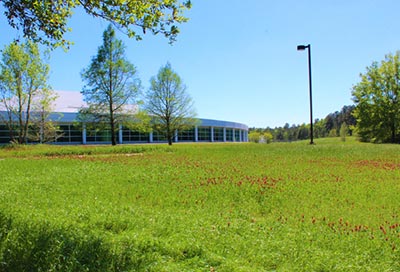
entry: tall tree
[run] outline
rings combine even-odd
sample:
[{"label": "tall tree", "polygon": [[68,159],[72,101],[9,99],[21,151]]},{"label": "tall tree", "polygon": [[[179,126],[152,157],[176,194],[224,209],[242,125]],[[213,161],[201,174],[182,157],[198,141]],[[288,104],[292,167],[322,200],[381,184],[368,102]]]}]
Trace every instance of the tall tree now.
[{"label": "tall tree", "polygon": [[400,105],[399,101],[400,87],[400,50],[395,55],[391,54],[386,55],[384,60],[380,63],[374,62],[367,69],[366,73],[360,75],[361,81],[353,87],[353,99],[356,104],[354,115],[357,120],[357,131],[362,141],[383,142],[387,142],[396,143],[400,142]]},{"label": "tall tree", "polygon": [[81,113],[86,114],[94,118],[92,121],[107,123],[111,131],[111,139],[112,145],[117,145],[116,134],[118,128],[117,124],[122,123],[122,119],[129,113],[133,113],[129,107],[134,105],[140,89],[140,81],[138,77],[136,68],[126,59],[125,52],[125,47],[122,41],[116,38],[115,31],[110,24],[103,34],[103,43],[98,49],[97,55],[93,57],[88,68],[84,70],[81,75],[86,84],[84,88],[81,92],[83,94],[85,102],[88,104],[88,108],[82,110]]},{"label": "tall tree", "polygon": [[156,77],[152,77],[150,81],[151,85],[146,95],[146,101],[145,108],[150,116],[153,117],[153,121],[154,129],[165,135],[169,145],[173,145],[172,144],[176,130],[186,130],[194,127],[197,123],[196,114],[193,105],[192,99],[186,92],[186,87],[177,73],[172,70],[170,63],[168,63],[163,67],[161,67]]},{"label": "tall tree", "polygon": [[41,103],[42,99],[48,99],[43,94],[49,95],[51,92],[47,82],[49,71],[49,65],[45,63],[44,59],[47,55],[41,56],[40,51],[36,43],[28,42],[21,45],[17,43],[12,43],[4,48],[2,52],[2,58],[0,64],[1,71],[0,78],[0,100],[2,109],[7,114],[0,116],[7,125],[10,132],[10,140],[16,139],[19,143],[25,143],[27,140],[28,130],[31,123],[31,113],[36,103]]},{"label": "tall tree", "polygon": [[68,19],[73,15],[73,10],[79,7],[83,8],[87,14],[104,19],[111,22],[117,27],[126,31],[129,36],[138,39],[142,39],[137,30],[142,30],[143,32],[150,31],[154,34],[161,33],[171,41],[174,41],[179,31],[177,24],[188,21],[183,15],[183,11],[190,8],[191,4],[190,0],[181,1],[179,0],[143,0],[139,1],[115,0],[110,1],[92,0],[43,0],[39,1],[27,0],[3,0],[4,12],[9,24],[14,28],[22,30],[24,37],[53,46],[69,46],[70,42],[64,39],[64,34],[71,30],[67,27]]}]

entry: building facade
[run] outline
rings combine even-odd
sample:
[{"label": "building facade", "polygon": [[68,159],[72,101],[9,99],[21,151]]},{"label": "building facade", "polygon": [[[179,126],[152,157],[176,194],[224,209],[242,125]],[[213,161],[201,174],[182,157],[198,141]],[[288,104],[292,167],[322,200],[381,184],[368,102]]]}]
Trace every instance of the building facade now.
[{"label": "building facade", "polygon": [[[232,122],[206,119],[199,119],[199,125],[189,130],[175,132],[174,142],[248,142],[248,127],[244,124]],[[111,142],[111,135],[110,130],[94,126],[87,126],[77,120],[77,113],[71,112],[64,112],[62,113],[55,113],[49,118],[55,121],[60,131],[59,136],[53,142],[57,144],[106,144]],[[156,131],[148,133],[139,132],[120,125],[118,131],[117,139],[119,144],[146,143],[159,143],[167,141],[164,134]],[[6,125],[0,123],[0,143],[5,144],[10,142],[10,133]]]}]

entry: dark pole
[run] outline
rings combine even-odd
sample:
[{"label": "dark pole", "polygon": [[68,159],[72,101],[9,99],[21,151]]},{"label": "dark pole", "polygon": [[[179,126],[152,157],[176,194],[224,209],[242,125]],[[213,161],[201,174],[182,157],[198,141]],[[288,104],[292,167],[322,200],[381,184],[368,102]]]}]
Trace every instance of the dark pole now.
[{"label": "dark pole", "polygon": [[306,49],[307,47],[308,51],[308,57],[309,75],[309,90],[310,108],[310,144],[314,144],[313,137],[313,120],[312,101],[312,82],[311,63],[311,46],[309,43],[307,46],[303,45],[299,45],[297,46],[297,50],[302,51]]},{"label": "dark pole", "polygon": [[312,82],[311,63],[311,46],[310,44],[306,47],[308,47],[308,52],[309,78],[309,90],[310,108],[310,144],[314,144],[313,137],[313,116],[312,97]]}]

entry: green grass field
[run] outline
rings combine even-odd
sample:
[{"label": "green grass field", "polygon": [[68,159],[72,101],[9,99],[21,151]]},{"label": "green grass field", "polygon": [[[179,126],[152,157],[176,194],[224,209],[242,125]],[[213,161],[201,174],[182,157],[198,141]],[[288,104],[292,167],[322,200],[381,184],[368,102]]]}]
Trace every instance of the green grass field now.
[{"label": "green grass field", "polygon": [[313,147],[306,142],[263,144],[181,144],[170,147],[163,145],[138,145],[113,147],[93,146],[27,146],[0,149],[0,271],[400,271],[400,146],[361,144],[350,138],[344,143],[337,139],[318,139]]}]

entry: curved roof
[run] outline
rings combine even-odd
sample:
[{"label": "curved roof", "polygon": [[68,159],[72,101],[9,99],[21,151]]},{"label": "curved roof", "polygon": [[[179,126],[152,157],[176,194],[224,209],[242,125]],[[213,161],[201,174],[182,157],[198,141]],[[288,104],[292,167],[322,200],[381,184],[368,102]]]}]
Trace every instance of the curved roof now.
[{"label": "curved roof", "polygon": [[228,121],[217,120],[207,119],[203,119],[199,118],[199,119],[201,122],[200,126],[225,127],[234,128],[239,129],[248,130],[248,126],[244,124]]},{"label": "curved roof", "polygon": [[[199,126],[210,127],[222,127],[240,129],[244,130],[248,130],[248,126],[244,124],[228,121],[219,120],[205,119],[199,118],[200,122]],[[72,123],[78,121],[77,118],[78,113],[68,112],[55,112],[50,115],[49,119],[56,122],[67,123]]]},{"label": "curved roof", "polygon": [[[56,91],[57,95],[57,99],[55,101],[53,106],[54,112],[50,114],[49,119],[55,122],[66,123],[72,123],[78,121],[77,117],[79,109],[86,106],[86,104],[83,100],[82,94],[80,92],[72,91]],[[221,127],[248,130],[248,126],[244,124],[229,121],[206,119],[199,118],[200,122],[199,126],[208,127]],[[5,118],[5,112],[0,111],[0,115],[4,115]]]}]

